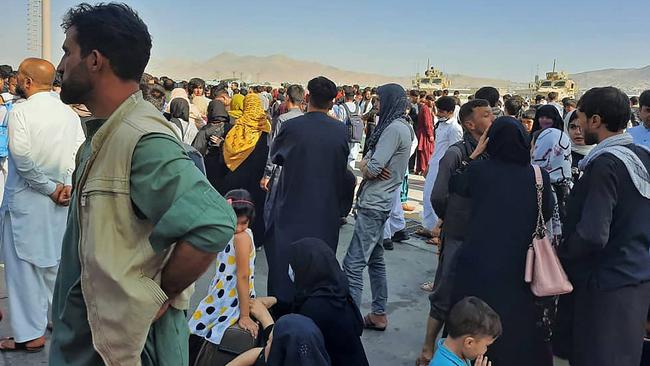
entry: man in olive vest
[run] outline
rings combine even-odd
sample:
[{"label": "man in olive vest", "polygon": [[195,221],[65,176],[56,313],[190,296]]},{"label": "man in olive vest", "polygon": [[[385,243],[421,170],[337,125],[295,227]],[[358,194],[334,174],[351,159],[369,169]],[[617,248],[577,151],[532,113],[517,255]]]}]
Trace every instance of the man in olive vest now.
[{"label": "man in olive vest", "polygon": [[188,307],[191,285],[202,274],[233,235],[236,219],[232,210],[195,166],[180,144],[173,128],[153,106],[144,100],[138,84],[150,56],[151,40],[146,25],[128,5],[111,3],[96,5],[82,4],[68,11],[62,24],[66,37],[63,47],[64,55],[57,69],[62,75],[61,99],[65,103],[84,103],[96,119],[86,121],[87,138],[78,153],[67,226],[62,245],[61,263],[55,287],[52,316],[54,325],[49,365],[188,365],[188,329],[184,313]]}]

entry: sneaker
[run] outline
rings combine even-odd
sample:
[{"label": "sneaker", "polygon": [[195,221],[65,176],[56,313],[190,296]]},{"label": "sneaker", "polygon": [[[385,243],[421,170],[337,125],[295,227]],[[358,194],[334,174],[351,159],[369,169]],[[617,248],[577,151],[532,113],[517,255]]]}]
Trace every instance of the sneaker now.
[{"label": "sneaker", "polygon": [[384,239],[383,244],[384,249],[387,250],[394,250],[394,246],[392,240],[390,239]]},{"label": "sneaker", "polygon": [[407,234],[405,230],[401,230],[397,232],[396,232],[391,239],[394,242],[401,242],[405,241],[409,239],[409,235]]}]

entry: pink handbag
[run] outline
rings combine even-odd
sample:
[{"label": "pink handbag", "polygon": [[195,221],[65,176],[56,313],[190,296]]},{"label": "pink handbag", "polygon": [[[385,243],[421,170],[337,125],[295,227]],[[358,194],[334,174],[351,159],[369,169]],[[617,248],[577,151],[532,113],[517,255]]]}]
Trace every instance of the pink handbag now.
[{"label": "pink handbag", "polygon": [[533,294],[538,297],[543,297],[560,295],[572,292],[573,288],[557,256],[555,249],[551,243],[546,232],[546,227],[542,212],[543,182],[541,172],[539,166],[533,165],[535,173],[537,196],[538,213],[536,227],[531,244],[527,252],[525,274],[525,282],[530,283]]}]

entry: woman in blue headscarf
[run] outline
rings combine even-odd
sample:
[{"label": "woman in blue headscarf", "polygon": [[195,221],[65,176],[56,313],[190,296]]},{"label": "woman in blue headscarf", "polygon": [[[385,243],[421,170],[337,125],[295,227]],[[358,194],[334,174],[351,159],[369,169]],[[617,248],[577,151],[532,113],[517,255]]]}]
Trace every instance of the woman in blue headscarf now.
[{"label": "woman in blue headscarf", "polygon": [[330,358],[325,348],[323,336],[320,330],[310,318],[297,314],[290,314],[282,317],[275,323],[268,341],[264,348],[254,348],[242,354],[230,362],[226,366],[331,366]]}]

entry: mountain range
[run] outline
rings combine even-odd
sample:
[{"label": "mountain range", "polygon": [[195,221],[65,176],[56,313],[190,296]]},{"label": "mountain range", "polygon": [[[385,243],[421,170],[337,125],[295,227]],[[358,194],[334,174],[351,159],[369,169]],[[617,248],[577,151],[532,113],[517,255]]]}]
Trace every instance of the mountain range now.
[{"label": "mountain range", "polygon": [[[255,83],[269,83],[276,84],[287,82],[304,84],[313,77],[323,75],[333,80],[337,85],[348,84],[358,84],[364,86],[373,86],[391,82],[410,87],[413,76],[394,76],[344,70],[317,62],[297,60],[283,55],[259,56],[242,56],[225,52],[204,61],[195,61],[183,59],[152,59],[147,68],[148,73],[159,76],[165,75],[178,80],[199,77],[209,80],[236,78],[251,81]],[[596,70],[572,74],[571,78],[577,82],[579,88],[583,91],[595,86],[613,85],[633,94],[637,94],[641,91],[650,88],[650,65],[642,68]],[[486,78],[450,73],[449,78],[452,82],[450,89],[476,88],[489,85],[502,89],[519,88],[526,84],[507,80]]]}]

